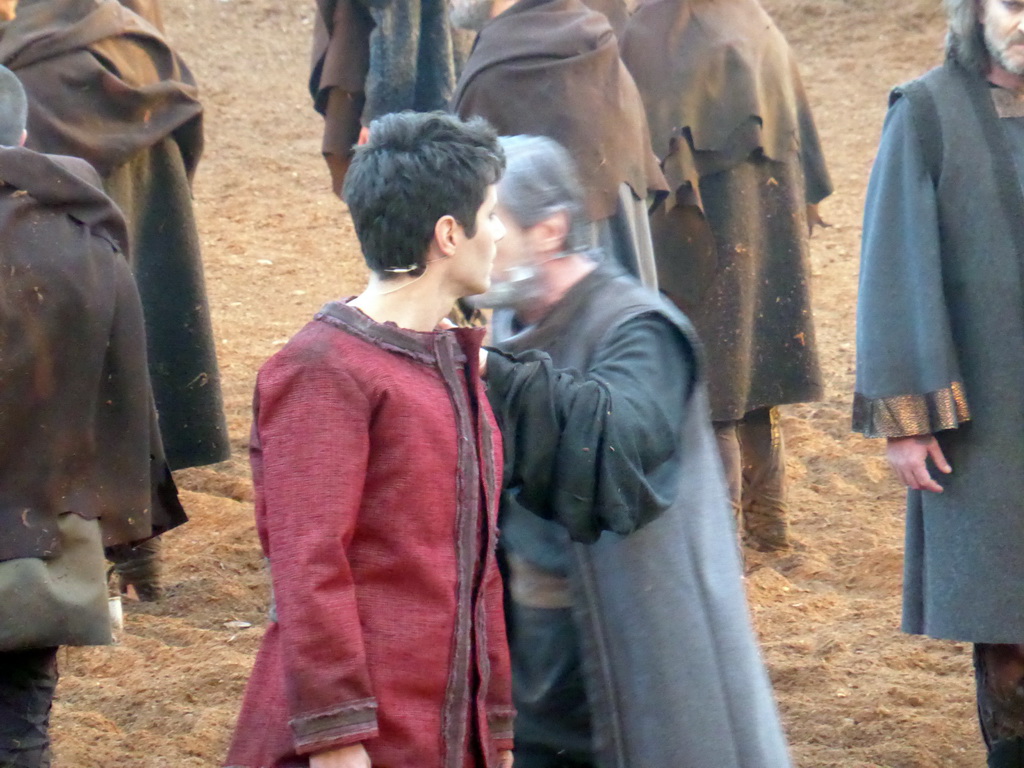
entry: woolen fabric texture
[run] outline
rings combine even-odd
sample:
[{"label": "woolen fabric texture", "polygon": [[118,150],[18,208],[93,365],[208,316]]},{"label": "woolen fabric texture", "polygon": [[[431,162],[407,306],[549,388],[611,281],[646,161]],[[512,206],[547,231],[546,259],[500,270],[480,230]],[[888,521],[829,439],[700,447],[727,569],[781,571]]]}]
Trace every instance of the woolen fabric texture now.
[{"label": "woolen fabric texture", "polygon": [[128,225],[128,255],[144,307],[150,372],[168,461],[173,469],[211,463],[227,458],[229,448],[190,186],[203,146],[202,113],[193,76],[156,27],[115,0],[20,0],[16,18],[0,26],[0,60],[21,78],[29,99],[28,146],[43,152],[81,157],[99,171],[108,194],[123,211]]},{"label": "woolen fabric texture", "polygon": [[[1024,447],[1020,444],[1024,426],[1024,294],[1021,259],[1024,255],[1024,170],[1016,164],[1009,124],[1022,118],[998,118],[987,81],[951,61],[895,91],[869,188],[865,216],[857,328],[857,396],[880,404],[896,396],[924,397],[962,382],[971,418],[935,435],[954,472],[948,475],[933,472],[944,493],[909,491],[907,502],[903,629],[908,632],[977,643],[1019,643],[1024,635],[1024,600],[1018,587],[1024,578],[1024,556],[1018,543],[1024,539]],[[1016,131],[1014,142],[1024,140],[1024,132]],[[924,423],[920,431],[941,429]]]},{"label": "woolen fabric texture", "polygon": [[[445,0],[318,0],[309,86],[316,110],[326,117],[323,152],[348,156],[358,137],[360,127],[385,114],[407,110],[421,111],[444,110],[452,96],[459,73],[468,56],[474,37],[473,33],[452,28],[448,17],[449,5]],[[345,92],[348,98],[330,99],[333,89]]]},{"label": "woolen fabric texture", "polygon": [[123,253],[126,237],[123,217],[101,189],[95,172],[79,159],[49,157],[24,148],[0,148],[0,269],[4,276],[0,283],[0,423],[0,560],[53,557],[59,552],[58,516],[70,511],[87,520],[99,519],[107,546],[140,540],[185,521],[175,487],[163,456],[147,374],[145,342],[139,298]]},{"label": "woolen fabric texture", "polygon": [[502,446],[477,373],[481,328],[419,333],[377,323],[343,303],[330,304],[261,369],[257,382],[251,450],[258,534],[270,564],[275,610],[258,654],[226,765],[259,768],[308,765],[308,754],[362,742],[374,765],[495,768],[498,750],[512,748],[510,672],[502,608],[502,587],[494,553]]}]

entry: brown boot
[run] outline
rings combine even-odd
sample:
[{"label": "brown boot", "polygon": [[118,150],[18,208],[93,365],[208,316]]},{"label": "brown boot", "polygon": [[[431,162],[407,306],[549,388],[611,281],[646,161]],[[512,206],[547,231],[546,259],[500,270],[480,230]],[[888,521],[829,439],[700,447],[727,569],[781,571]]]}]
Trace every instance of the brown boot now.
[{"label": "brown boot", "polygon": [[784,447],[777,408],[760,408],[746,414],[737,429],[742,459],[742,515],[744,543],[754,549],[765,552],[785,550],[790,548],[785,472]]}]

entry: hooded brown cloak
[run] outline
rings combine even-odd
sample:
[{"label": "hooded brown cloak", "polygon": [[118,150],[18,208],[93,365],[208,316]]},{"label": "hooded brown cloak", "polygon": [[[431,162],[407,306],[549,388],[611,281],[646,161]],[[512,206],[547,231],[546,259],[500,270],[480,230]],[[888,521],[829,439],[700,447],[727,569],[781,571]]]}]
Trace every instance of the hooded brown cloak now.
[{"label": "hooded brown cloak", "polygon": [[22,148],[0,148],[0,269],[5,277],[0,283],[0,561],[18,558],[55,556],[59,545],[57,518],[66,511],[100,522],[106,545],[137,541],[185,521],[162,451],[148,380],[142,316],[137,292],[122,252],[127,240],[122,214],[99,188],[99,177],[81,161],[47,156]]},{"label": "hooded brown cloak", "polygon": [[698,178],[743,163],[755,149],[777,162],[787,162],[798,151],[805,170],[808,202],[817,203],[833,191],[795,59],[783,36],[757,0],[649,0],[637,9],[621,39],[622,56],[639,86],[646,109],[655,153],[660,158],[673,195],[687,184],[699,197]]},{"label": "hooded brown cloak", "polygon": [[491,21],[481,31],[453,99],[453,110],[463,117],[482,115],[503,135],[531,134],[548,136],[565,146],[576,162],[585,191],[589,217],[597,221],[614,215],[619,204],[619,186],[626,182],[639,200],[667,188],[653,153],[642,101],[633,81],[619,57],[617,41],[606,17],[586,7],[580,0],[521,0]]},{"label": "hooded brown cloak", "polygon": [[637,8],[622,39],[622,56],[636,80],[650,119],[654,149],[662,161],[673,197],[653,214],[651,224],[660,287],[690,316],[707,348],[712,417],[719,421],[737,420],[756,408],[817,399],[822,393],[809,294],[809,252],[806,204],[820,202],[832,189],[814,124],[794,60],[786,41],[756,0],[650,0]]},{"label": "hooded brown cloak", "polygon": [[128,224],[129,258],[145,311],[151,376],[168,460],[174,468],[207,464],[227,457],[228,445],[196,227],[192,209],[190,181],[202,151],[202,110],[192,74],[154,26],[115,0],[20,0],[15,19],[0,26],[0,61],[19,76],[29,97],[28,146],[39,151],[83,158],[99,171],[108,194],[124,213]]}]

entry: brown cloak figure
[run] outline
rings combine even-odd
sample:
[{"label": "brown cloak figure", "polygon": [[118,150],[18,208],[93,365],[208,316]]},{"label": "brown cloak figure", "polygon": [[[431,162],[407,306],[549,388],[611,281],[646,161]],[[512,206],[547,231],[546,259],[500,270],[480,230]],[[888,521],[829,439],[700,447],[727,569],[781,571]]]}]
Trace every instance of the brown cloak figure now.
[{"label": "brown cloak figure", "polygon": [[577,0],[520,0],[483,26],[452,101],[453,110],[462,117],[481,116],[493,124],[502,135],[542,135],[556,140],[568,150],[578,166],[585,192],[588,216],[595,222],[602,245],[630,272],[650,286],[656,284],[645,205],[649,196],[662,194],[667,187],[652,150],[643,105],[632,78],[620,59],[617,40],[607,18]]},{"label": "brown cloak figure", "polygon": [[[193,76],[154,25],[114,0],[19,0],[15,18],[0,26],[0,61],[17,74],[29,95],[28,146],[39,151],[85,158],[101,175],[106,191],[126,215],[131,263],[145,312],[150,371],[167,459],[173,469],[212,463],[228,457],[229,449],[197,234],[189,185],[202,151],[202,110]],[[154,0],[126,0],[125,5],[137,7],[159,22]]]},{"label": "brown cloak figure", "polygon": [[765,550],[787,547],[782,441],[774,405],[818,400],[822,392],[808,287],[808,215],[818,218],[814,206],[832,191],[813,120],[792,54],[784,38],[756,0],[648,0],[636,10],[621,41],[622,55],[642,94],[650,123],[654,150],[661,159],[672,195],[651,217],[660,286],[693,321],[707,349],[712,411],[737,513],[742,511],[749,544]]}]

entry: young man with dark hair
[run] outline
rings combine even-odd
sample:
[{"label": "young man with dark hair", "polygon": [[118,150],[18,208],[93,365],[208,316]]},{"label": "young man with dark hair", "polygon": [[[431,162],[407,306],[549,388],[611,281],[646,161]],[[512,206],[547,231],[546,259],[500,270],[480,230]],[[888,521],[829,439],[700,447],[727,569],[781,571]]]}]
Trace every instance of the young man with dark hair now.
[{"label": "young man with dark hair", "polygon": [[357,150],[346,180],[346,196],[371,275],[367,288],[353,300],[331,302],[260,370],[255,397],[251,451],[259,535],[270,564],[274,601],[271,620],[249,684],[227,765],[251,767],[365,768],[369,766],[434,766],[448,768],[495,768],[511,765],[512,705],[500,579],[494,553],[502,445],[477,372],[482,329],[446,329],[445,316],[456,299],[487,290],[496,245],[505,230],[495,215],[495,186],[505,162],[493,131],[482,121],[464,123],[446,114],[391,114],[374,122],[368,143]]}]

